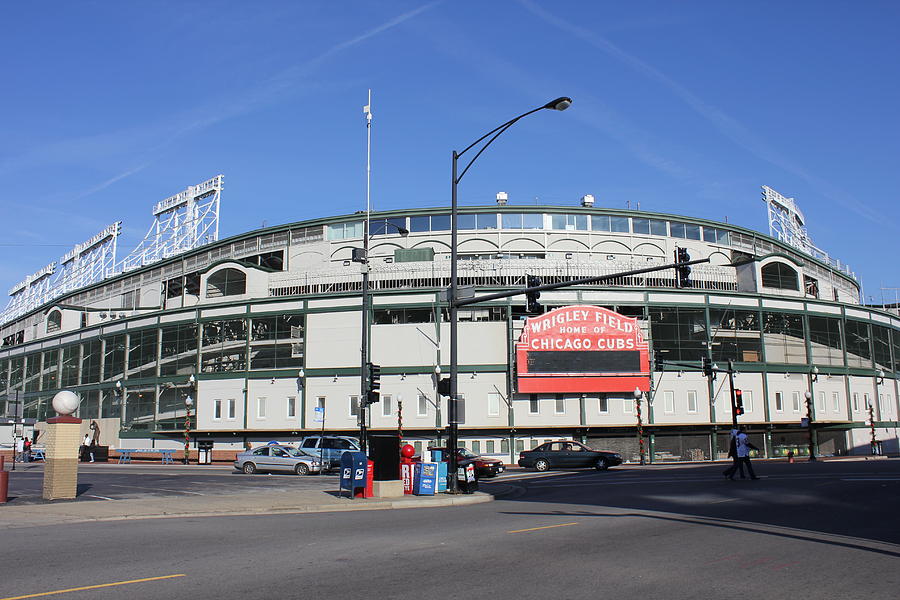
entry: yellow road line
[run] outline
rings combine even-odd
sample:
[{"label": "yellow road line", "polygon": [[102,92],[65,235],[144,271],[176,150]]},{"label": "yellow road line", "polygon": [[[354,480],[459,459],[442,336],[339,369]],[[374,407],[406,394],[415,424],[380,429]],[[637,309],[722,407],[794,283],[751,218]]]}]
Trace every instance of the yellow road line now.
[{"label": "yellow road line", "polygon": [[[576,522],[538,527],[516,530],[509,531],[506,533],[514,533],[527,532],[546,529],[553,528],[569,526],[578,524]],[[12,599],[0,599],[1,600],[14,600]]]},{"label": "yellow road line", "polygon": [[102,588],[137,583],[175,578],[187,576],[184,574],[175,574],[171,575],[146,578],[94,585],[31,594],[4,598],[0,598],[0,600],[18,600],[71,592]]}]

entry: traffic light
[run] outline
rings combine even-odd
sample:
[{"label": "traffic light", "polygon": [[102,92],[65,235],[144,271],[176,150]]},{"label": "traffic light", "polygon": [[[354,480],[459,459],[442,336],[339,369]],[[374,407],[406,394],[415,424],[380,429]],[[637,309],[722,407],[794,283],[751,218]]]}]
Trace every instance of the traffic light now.
[{"label": "traffic light", "polygon": [[702,369],[704,376],[710,378],[714,378],[714,373],[712,367],[712,360],[707,357],[702,357]]},{"label": "traffic light", "polygon": [[380,386],[381,366],[371,363],[367,363],[367,383],[366,404],[372,404],[380,400]]},{"label": "traffic light", "polygon": [[[527,302],[527,312],[532,313],[540,313],[542,308],[538,300],[541,295],[539,291],[531,291],[526,292]],[[527,286],[528,288],[540,286],[542,282],[541,278],[536,276],[527,275],[526,280]]]},{"label": "traffic light", "polygon": [[738,389],[734,389],[735,399],[735,414],[739,416],[744,414],[744,409],[742,395],[742,390]]},{"label": "traffic light", "polygon": [[450,388],[450,378],[444,378],[438,380],[437,385],[437,393],[448,398],[451,395]]},{"label": "traffic light", "polygon": [[[690,281],[691,267],[687,265],[677,266],[676,269],[678,287],[683,288],[688,288],[692,287],[692,282]],[[676,249],[676,262],[679,263],[689,262],[691,258],[686,248],[679,248]]]}]

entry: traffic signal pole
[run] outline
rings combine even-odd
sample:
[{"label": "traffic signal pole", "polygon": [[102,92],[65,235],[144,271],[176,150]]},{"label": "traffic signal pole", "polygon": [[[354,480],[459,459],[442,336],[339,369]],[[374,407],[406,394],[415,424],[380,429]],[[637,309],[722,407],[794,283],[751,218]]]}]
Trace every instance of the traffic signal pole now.
[{"label": "traffic signal pole", "polygon": [[728,364],[728,373],[730,389],[730,394],[732,418],[732,429],[738,429],[737,416],[737,407],[734,383],[734,374],[733,361],[729,359]]}]

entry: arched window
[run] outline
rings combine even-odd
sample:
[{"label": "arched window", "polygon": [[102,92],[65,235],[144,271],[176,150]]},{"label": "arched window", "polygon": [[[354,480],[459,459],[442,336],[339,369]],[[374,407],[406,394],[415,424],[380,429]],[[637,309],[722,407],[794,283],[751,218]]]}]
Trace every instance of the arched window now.
[{"label": "arched window", "polygon": [[62,316],[60,311],[53,311],[48,314],[47,320],[47,324],[46,329],[47,333],[58,332],[61,328],[61,322]]},{"label": "arched window", "polygon": [[763,287],[794,290],[799,290],[799,285],[798,274],[796,270],[784,263],[780,262],[772,262],[762,267],[761,271],[762,275],[762,283]]},{"label": "arched window", "polygon": [[231,268],[226,268],[217,271],[208,277],[207,282],[207,290],[206,294],[208,298],[216,298],[226,296],[240,295],[246,293],[246,276],[242,271]]}]

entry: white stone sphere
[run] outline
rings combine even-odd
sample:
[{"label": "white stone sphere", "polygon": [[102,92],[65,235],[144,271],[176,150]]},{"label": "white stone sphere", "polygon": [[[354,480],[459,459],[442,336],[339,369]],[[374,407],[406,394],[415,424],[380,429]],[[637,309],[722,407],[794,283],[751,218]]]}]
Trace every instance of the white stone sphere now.
[{"label": "white stone sphere", "polygon": [[60,415],[66,416],[70,415],[76,411],[80,403],[79,397],[75,393],[65,390],[57,393],[52,400],[53,409]]}]

